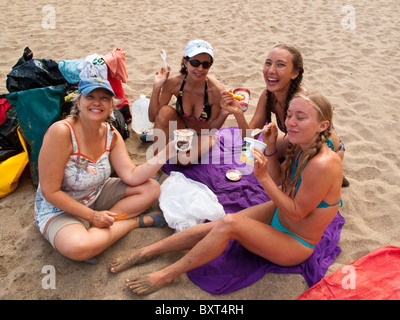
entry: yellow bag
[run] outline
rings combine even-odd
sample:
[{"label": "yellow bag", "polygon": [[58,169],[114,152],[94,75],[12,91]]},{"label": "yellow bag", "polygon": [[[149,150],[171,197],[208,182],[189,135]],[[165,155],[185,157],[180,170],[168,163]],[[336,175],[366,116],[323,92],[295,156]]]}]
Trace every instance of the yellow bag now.
[{"label": "yellow bag", "polygon": [[12,192],[16,189],[18,185],[19,179],[22,173],[29,161],[29,158],[26,145],[23,137],[20,131],[20,126],[17,130],[20,141],[23,147],[24,151],[16,155],[9,158],[0,164],[0,198],[4,197]]}]

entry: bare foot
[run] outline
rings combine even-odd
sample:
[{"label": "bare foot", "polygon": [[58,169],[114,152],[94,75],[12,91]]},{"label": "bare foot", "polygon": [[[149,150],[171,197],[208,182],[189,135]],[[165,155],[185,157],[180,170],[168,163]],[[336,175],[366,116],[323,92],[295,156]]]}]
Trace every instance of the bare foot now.
[{"label": "bare foot", "polygon": [[146,275],[133,277],[129,279],[126,280],[126,286],[130,289],[135,293],[139,295],[146,295],[157,291],[164,286],[170,282],[163,281],[156,273]]},{"label": "bare foot", "polygon": [[110,266],[110,272],[115,273],[117,273],[125,270],[135,265],[143,263],[151,259],[151,258],[147,257],[143,255],[142,254],[140,250],[135,250],[126,256],[122,258],[118,258],[113,261],[112,262]]},{"label": "bare foot", "polygon": [[[140,250],[134,250],[129,254],[122,258],[115,258],[110,265],[110,272],[115,273],[117,273],[125,270],[129,268],[134,265],[143,263],[151,259],[141,254]],[[145,215],[143,218],[143,222],[145,226],[152,226],[154,222],[153,218],[149,215]],[[140,217],[136,217],[137,220]]]}]

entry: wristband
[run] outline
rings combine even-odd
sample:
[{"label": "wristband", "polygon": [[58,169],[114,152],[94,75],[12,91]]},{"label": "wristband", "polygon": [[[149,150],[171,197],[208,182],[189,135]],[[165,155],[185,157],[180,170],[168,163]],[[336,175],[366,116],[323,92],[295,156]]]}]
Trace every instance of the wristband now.
[{"label": "wristband", "polygon": [[269,155],[265,154],[266,157],[271,157],[276,154],[277,154],[277,150],[276,148],[275,152],[271,153],[273,154],[267,154]]}]

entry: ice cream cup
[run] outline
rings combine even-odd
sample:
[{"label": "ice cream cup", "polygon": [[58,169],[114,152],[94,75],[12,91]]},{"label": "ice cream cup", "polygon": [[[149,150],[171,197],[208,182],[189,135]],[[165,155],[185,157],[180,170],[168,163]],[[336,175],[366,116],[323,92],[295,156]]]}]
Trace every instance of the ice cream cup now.
[{"label": "ice cream cup", "polygon": [[238,88],[233,91],[233,92],[236,96],[236,94],[240,94],[244,96],[245,99],[239,102],[242,107],[243,112],[244,112],[248,109],[248,105],[250,96],[250,92],[248,89],[242,88]]},{"label": "ice cream cup", "polygon": [[193,131],[188,129],[176,129],[178,130],[174,130],[174,140],[177,141],[177,142],[175,146],[176,151],[181,152],[185,152],[190,150],[191,148],[193,137]]},{"label": "ice cream cup", "polygon": [[240,161],[251,165],[254,165],[254,161],[253,148],[256,147],[263,152],[264,152],[265,149],[267,145],[261,141],[246,137],[245,136],[240,159]]}]

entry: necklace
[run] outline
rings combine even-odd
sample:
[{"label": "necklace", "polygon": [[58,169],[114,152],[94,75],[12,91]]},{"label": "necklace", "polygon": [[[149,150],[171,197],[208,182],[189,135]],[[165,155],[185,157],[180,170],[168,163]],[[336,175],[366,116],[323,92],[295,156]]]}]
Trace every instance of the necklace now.
[{"label": "necklace", "polygon": [[[205,87],[200,86],[196,88],[190,84],[189,85],[188,91],[191,91],[192,92],[194,96],[199,96],[204,95],[203,88]],[[188,81],[185,82],[188,83]]]}]

